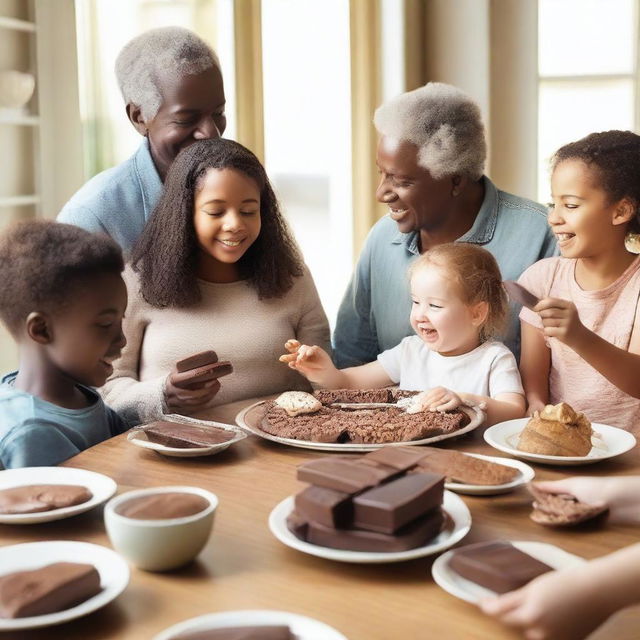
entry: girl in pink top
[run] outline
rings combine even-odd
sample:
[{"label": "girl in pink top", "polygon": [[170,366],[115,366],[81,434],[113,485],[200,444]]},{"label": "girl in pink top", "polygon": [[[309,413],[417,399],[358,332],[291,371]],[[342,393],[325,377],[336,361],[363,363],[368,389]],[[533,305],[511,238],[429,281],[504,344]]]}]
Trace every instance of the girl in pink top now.
[{"label": "girl in pink top", "polygon": [[638,305],[640,290],[640,258],[626,249],[625,240],[629,234],[640,231],[640,136],[628,131],[610,131],[593,134],[559,149],[552,160],[552,200],[548,220],[557,238],[562,257],[549,258],[532,265],[518,281],[541,300],[532,310],[523,307],[521,312],[522,342],[520,370],[531,414],[548,403],[567,402],[590,419],[640,433],[640,319]]}]

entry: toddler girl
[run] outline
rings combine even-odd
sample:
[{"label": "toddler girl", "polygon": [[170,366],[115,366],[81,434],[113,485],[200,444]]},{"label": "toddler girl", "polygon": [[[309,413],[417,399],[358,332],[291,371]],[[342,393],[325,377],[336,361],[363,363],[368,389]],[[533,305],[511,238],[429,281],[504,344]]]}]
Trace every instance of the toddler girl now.
[{"label": "toddler girl", "polygon": [[541,409],[547,403],[567,402],[594,422],[602,422],[640,433],[640,334],[639,330],[640,259],[626,249],[625,238],[639,229],[638,210],[640,203],[640,136],[628,131],[609,131],[593,134],[559,149],[552,161],[552,202],[548,220],[557,238],[561,256],[542,260],[525,271],[518,281],[541,300],[532,310],[523,307],[521,312],[522,346],[520,367],[530,412]]},{"label": "toddler girl", "polygon": [[462,404],[483,406],[487,412],[487,424],[524,416],[525,406],[524,395],[514,355],[501,343],[490,339],[504,328],[508,311],[505,293],[502,287],[500,272],[494,257],[487,251],[475,245],[462,243],[438,245],[419,257],[409,269],[412,304],[410,323],[416,334],[403,339],[399,345],[378,355],[377,361],[360,366],[340,370],[336,369],[327,353],[317,346],[293,345],[291,354],[282,356],[281,360],[304,375],[312,382],[327,388],[378,388],[398,383],[401,389],[423,391],[417,403],[424,409],[443,411],[453,409]]}]

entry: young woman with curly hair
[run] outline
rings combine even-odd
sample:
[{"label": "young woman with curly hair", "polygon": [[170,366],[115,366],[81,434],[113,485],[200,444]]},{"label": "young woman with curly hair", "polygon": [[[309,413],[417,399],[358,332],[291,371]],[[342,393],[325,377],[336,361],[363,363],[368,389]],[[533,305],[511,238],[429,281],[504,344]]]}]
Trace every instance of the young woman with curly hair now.
[{"label": "young woman with curly hair", "polygon": [[[238,143],[223,139],[197,141],[179,154],[168,172],[162,197],[131,255],[131,266],[125,273],[130,301],[123,327],[128,343],[105,388],[105,395],[131,422],[153,419],[168,411],[191,413],[215,405],[291,389],[309,389],[307,383],[278,363],[279,346],[294,334],[299,339],[329,345],[329,326],[313,282],[281,213],[266,173],[255,155]],[[234,372],[220,382],[216,379],[186,388],[175,362],[204,350],[215,350],[220,360],[231,360]]]}]

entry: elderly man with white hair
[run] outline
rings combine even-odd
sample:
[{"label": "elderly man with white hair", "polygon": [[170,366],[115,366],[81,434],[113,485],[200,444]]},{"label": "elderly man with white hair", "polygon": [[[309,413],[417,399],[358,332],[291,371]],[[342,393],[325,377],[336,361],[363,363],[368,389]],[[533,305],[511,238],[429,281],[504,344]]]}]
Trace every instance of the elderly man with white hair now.
[{"label": "elderly man with white hair", "polygon": [[[555,240],[547,222],[546,208],[539,204],[501,191],[483,174],[486,152],[484,129],[479,108],[465,93],[453,86],[440,83],[431,83],[388,101],[376,110],[374,122],[380,136],[377,152],[377,163],[381,176],[376,195],[378,200],[388,205],[390,213],[375,224],[368,237],[339,310],[334,335],[334,353],[337,366],[343,368],[373,361],[378,354],[399,344],[402,338],[414,334],[409,322],[411,303],[406,269],[413,260],[434,246],[450,242],[467,242],[481,245],[495,255],[504,280],[515,279],[532,263],[555,254]],[[514,307],[506,343],[517,356],[519,352],[519,327],[517,311]]]},{"label": "elderly man with white hair", "polygon": [[177,27],[165,27],[148,31],[131,40],[118,55],[115,67],[117,79],[125,102],[127,116],[134,127],[144,138],[136,153],[124,162],[95,176],[72,197],[59,214],[58,221],[77,225],[88,230],[108,233],[127,253],[136,241],[159,199],[168,169],[180,151],[197,140],[220,137],[226,127],[224,86],[219,61],[214,51],[192,31]]}]

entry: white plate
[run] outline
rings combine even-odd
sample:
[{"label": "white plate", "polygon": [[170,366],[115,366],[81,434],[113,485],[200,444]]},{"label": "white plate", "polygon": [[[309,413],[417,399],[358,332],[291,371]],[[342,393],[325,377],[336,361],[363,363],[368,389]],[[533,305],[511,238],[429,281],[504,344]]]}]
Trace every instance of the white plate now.
[{"label": "white plate", "polygon": [[128,441],[137,446],[155,451],[163,455],[175,457],[195,457],[213,455],[223,451],[233,444],[246,437],[245,433],[234,425],[212,421],[200,420],[176,414],[172,414],[162,416],[161,420],[208,427],[217,427],[234,433],[234,438],[229,441],[204,447],[181,448],[175,447],[170,447],[157,443],[149,441],[146,435],[142,429],[145,425],[140,425],[129,432],[127,436]]},{"label": "white plate", "polygon": [[269,517],[269,528],[276,538],[289,547],[319,557],[343,562],[358,563],[386,563],[410,560],[438,553],[452,546],[464,538],[471,526],[471,515],[463,500],[449,491],[444,491],[443,509],[449,516],[452,522],[448,524],[447,528],[426,545],[405,551],[393,552],[372,552],[341,550],[315,545],[299,539],[287,528],[286,519],[293,509],[294,505],[294,497],[290,496],[278,504],[272,511]]},{"label": "white plate", "polygon": [[480,409],[465,406],[459,407],[470,417],[471,422],[463,428],[451,433],[438,435],[428,438],[403,442],[374,444],[334,443],[325,443],[275,436],[262,430],[260,424],[264,415],[264,405],[266,401],[260,401],[243,409],[236,417],[236,422],[239,426],[253,434],[268,440],[295,447],[323,451],[360,452],[372,451],[387,446],[426,445],[465,434],[473,430],[482,424],[486,416]]},{"label": "white plate", "polygon": [[530,418],[520,418],[499,423],[487,429],[484,434],[484,438],[488,444],[497,449],[524,460],[552,465],[581,465],[593,463],[620,455],[630,450],[636,446],[636,439],[631,433],[618,428],[598,423],[592,423],[592,427],[598,436],[592,436],[592,448],[588,455],[578,457],[552,456],[525,452],[517,449],[518,438]]},{"label": "white plate", "polygon": [[268,610],[238,610],[200,616],[174,625],[155,636],[153,640],[170,640],[178,634],[182,633],[247,626],[282,625],[287,625],[298,640],[348,640],[345,636],[327,625],[311,618],[288,612]]},{"label": "white plate", "polygon": [[[496,596],[496,593],[464,578],[449,567],[449,562],[454,551],[449,551],[436,559],[432,566],[432,575],[436,583],[443,589],[452,595],[473,604],[477,604],[484,597]],[[583,558],[567,552],[553,545],[547,543],[526,541],[511,541],[515,547],[555,569],[565,569],[577,566],[586,562]]]},{"label": "white plate", "polygon": [[463,452],[467,455],[480,459],[518,469],[521,473],[511,482],[498,485],[480,485],[466,484],[455,482],[445,482],[445,488],[458,493],[473,495],[495,495],[509,492],[520,486],[529,483],[535,476],[535,472],[532,467],[520,461],[508,459],[500,457],[493,457],[479,454]]},{"label": "white plate", "polygon": [[1,575],[18,571],[35,569],[57,562],[74,562],[94,565],[100,574],[102,591],[88,600],[63,611],[44,615],[12,619],[0,618],[0,631],[36,628],[63,623],[90,613],[106,605],[120,595],[129,582],[130,573],[126,561],[112,550],[98,545],[83,542],[61,541],[47,541],[5,546],[0,548],[0,571]]},{"label": "white plate", "polygon": [[7,524],[29,524],[46,522],[66,518],[89,510],[107,501],[116,491],[117,485],[111,478],[102,474],[82,469],[59,467],[26,467],[0,471],[0,490],[28,485],[43,484],[67,484],[84,486],[93,494],[92,498],[86,502],[76,505],[43,512],[22,514],[0,514],[0,523]]}]

